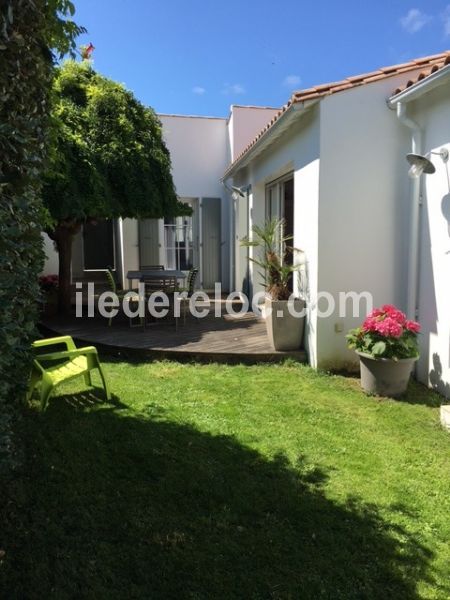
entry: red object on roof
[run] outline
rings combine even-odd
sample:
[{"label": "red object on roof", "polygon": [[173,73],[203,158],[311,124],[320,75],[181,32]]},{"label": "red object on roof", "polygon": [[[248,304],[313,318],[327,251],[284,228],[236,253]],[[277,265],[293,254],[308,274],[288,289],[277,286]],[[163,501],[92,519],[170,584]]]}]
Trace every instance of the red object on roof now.
[{"label": "red object on roof", "polygon": [[81,47],[81,56],[83,60],[87,60],[90,59],[92,53],[95,48],[92,43],[89,43],[89,45]]}]

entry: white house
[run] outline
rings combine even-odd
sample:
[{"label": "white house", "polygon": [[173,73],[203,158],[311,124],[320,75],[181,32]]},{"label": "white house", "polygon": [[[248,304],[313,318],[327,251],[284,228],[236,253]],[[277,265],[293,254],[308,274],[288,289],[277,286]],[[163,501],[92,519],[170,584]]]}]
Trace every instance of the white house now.
[{"label": "white house", "polygon": [[[193,204],[193,218],[175,221],[125,221],[110,225],[113,233],[106,234],[119,276],[124,279],[127,270],[155,262],[187,269],[191,263],[200,266],[202,287],[209,290],[218,279],[224,288],[250,294],[260,289],[260,280],[249,258],[254,250],[241,247],[240,240],[251,232],[252,225],[275,215],[283,217],[294,238],[293,245],[303,250],[306,258],[305,273],[310,299],[304,341],[313,367],[338,368],[354,365],[355,355],[346,348],[345,333],[362,321],[366,308],[363,304],[360,316],[353,316],[350,299],[344,312],[339,294],[370,292],[375,305],[394,303],[422,322],[422,355],[418,369],[419,379],[444,391],[450,390],[450,325],[447,271],[450,264],[450,193],[445,164],[439,155],[432,156],[437,173],[413,181],[408,178],[407,152],[422,153],[450,146],[449,85],[450,53],[446,52],[294,93],[286,105],[279,109],[234,106],[228,119],[161,115],[165,138],[172,157],[174,179],[180,198]],[[73,268],[73,276],[81,276],[89,267],[89,231],[78,239]],[[330,294],[336,304],[326,319],[318,316],[330,305],[323,293]],[[232,184],[242,191],[233,199],[227,190]]]},{"label": "white house", "polygon": [[[213,290],[215,282],[221,282],[224,291],[231,290],[230,236],[233,217],[229,191],[220,182],[225,170],[230,163],[278,110],[277,108],[232,106],[229,118],[223,118],[175,115],[159,115],[163,128],[163,135],[171,156],[173,177],[179,199],[193,207],[193,217],[180,217],[176,219],[150,219],[139,221],[132,219],[109,221],[86,226],[73,242],[72,278],[77,279],[95,279],[109,264],[114,267],[121,282],[126,285],[126,272],[148,265],[162,264],[167,268],[187,270],[192,266],[199,266],[199,286],[206,290]],[[47,259],[44,272],[50,274],[58,271],[58,264],[52,241],[44,234]]]},{"label": "white house", "polygon": [[[239,239],[251,231],[252,223],[260,223],[272,215],[283,217],[294,236],[293,245],[305,251],[307,276],[310,299],[305,341],[311,365],[326,368],[351,367],[356,355],[346,348],[345,332],[361,323],[363,313],[354,317],[348,300],[345,315],[339,302],[340,294],[370,292],[375,306],[392,302],[422,322],[422,356],[417,374],[421,381],[444,388],[450,383],[449,356],[450,337],[449,318],[444,307],[449,305],[447,293],[448,279],[444,274],[450,258],[443,250],[446,242],[449,248],[447,221],[444,214],[449,199],[439,200],[449,191],[444,162],[436,156],[437,174],[411,182],[407,175],[406,154],[450,147],[449,92],[447,73],[450,54],[444,53],[294,93],[290,100],[255,139],[228,168],[224,177],[247,192],[236,208],[235,286],[244,291],[258,291],[260,284],[253,266],[248,260],[248,249],[240,246]],[[423,206],[431,206],[421,219],[420,235],[416,234],[418,217],[413,198],[421,185]],[[408,127],[410,113],[417,118],[423,131],[423,144],[417,144],[418,135]],[[324,292],[334,297],[336,306],[327,318],[319,318],[318,307],[323,313],[329,305],[325,298],[320,299]],[[403,87],[407,87],[410,100],[403,102],[400,94],[392,95]],[[421,90],[420,101],[410,93],[417,85]],[[414,258],[420,245],[420,262]],[[430,202],[430,193],[441,198]],[[439,238],[441,250],[433,248]],[[437,84],[429,94],[424,91]],[[418,280],[421,293],[416,293]],[[430,230],[430,222],[437,232]]]}]

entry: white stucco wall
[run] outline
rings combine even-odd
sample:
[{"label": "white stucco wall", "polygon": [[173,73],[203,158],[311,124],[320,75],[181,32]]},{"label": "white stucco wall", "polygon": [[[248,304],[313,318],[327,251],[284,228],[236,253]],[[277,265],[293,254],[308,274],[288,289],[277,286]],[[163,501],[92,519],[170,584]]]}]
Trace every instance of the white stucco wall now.
[{"label": "white stucco wall", "polygon": [[[409,226],[409,185],[405,155],[409,150],[409,134],[397,119],[395,113],[387,108],[386,101],[395,87],[405,80],[404,76],[391,78],[326,97],[321,101],[320,186],[318,237],[319,258],[318,290],[330,292],[337,302],[340,292],[371,292],[375,306],[392,303],[405,310],[406,296],[407,251]],[[359,325],[365,316],[365,309],[354,318],[348,305],[345,316],[340,317],[337,305],[334,313],[328,318],[319,318],[317,326],[318,365],[325,368],[342,368],[357,363],[355,354],[347,349],[345,336],[348,330]]]},{"label": "white stucco wall", "polygon": [[228,126],[231,157],[230,163],[236,158],[266,125],[279,110],[279,108],[232,105],[230,110],[230,114]]},{"label": "white stucco wall", "polygon": [[229,142],[226,118],[195,117],[172,115],[159,115],[163,128],[163,135],[171,156],[173,177],[178,197],[203,198],[221,198],[221,242],[222,246],[221,261],[222,283],[225,289],[229,289],[230,223],[230,197],[220,181],[230,159]]},{"label": "white stucco wall", "polygon": [[223,189],[220,180],[228,163],[228,143],[227,122],[225,118],[194,117],[171,115],[158,115],[163,126],[163,136],[171,156],[173,177],[178,196],[183,197],[222,197]]},{"label": "white stucco wall", "polygon": [[[319,184],[319,145],[320,141],[318,111],[317,107],[312,109],[290,128],[288,132],[255,160],[244,170],[236,174],[233,181],[237,185],[251,184],[252,190],[250,201],[250,228],[253,223],[263,224],[265,217],[265,195],[266,185],[284,175],[292,173],[294,180],[294,246],[304,251],[306,256],[309,287],[315,293],[317,289],[318,255],[317,237]],[[308,313],[305,334],[305,344],[311,364],[315,365],[317,348],[316,339],[316,312],[313,308]],[[263,290],[257,266],[250,264],[250,271],[254,293]],[[238,290],[242,280],[245,267],[244,254],[241,250],[236,273],[236,285]],[[257,249],[250,248],[250,255],[257,253]]]},{"label": "white stucco wall", "polygon": [[46,275],[57,274],[59,270],[59,266],[58,255],[54,247],[54,243],[48,236],[46,233],[42,233],[43,245],[44,252],[46,257],[42,274]]},{"label": "white stucco wall", "polygon": [[[435,174],[421,177],[422,193],[419,278],[419,312],[418,317],[422,327],[422,333],[420,337],[421,355],[418,365],[417,375],[422,382],[435,388],[450,398],[450,211],[450,192],[445,165],[437,155],[430,157],[437,170]],[[443,146],[450,150],[450,84],[448,83],[426,94],[414,103],[406,108],[423,129],[423,152],[439,151]]]}]

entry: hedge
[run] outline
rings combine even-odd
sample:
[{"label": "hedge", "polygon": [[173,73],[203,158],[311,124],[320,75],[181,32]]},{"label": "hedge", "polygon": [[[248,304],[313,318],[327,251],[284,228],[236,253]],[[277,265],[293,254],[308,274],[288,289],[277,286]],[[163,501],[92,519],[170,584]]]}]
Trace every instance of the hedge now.
[{"label": "hedge", "polygon": [[65,19],[64,14],[73,14],[73,5],[65,0],[3,0],[0,4],[0,459],[11,455],[11,422],[14,407],[18,406],[25,393],[30,367],[30,342],[36,335],[37,301],[39,296],[38,277],[43,265],[42,232],[44,215],[40,198],[40,179],[44,164],[49,107],[48,100],[54,61],[50,47],[57,47],[65,52],[73,46],[74,37],[79,30],[74,23]]}]

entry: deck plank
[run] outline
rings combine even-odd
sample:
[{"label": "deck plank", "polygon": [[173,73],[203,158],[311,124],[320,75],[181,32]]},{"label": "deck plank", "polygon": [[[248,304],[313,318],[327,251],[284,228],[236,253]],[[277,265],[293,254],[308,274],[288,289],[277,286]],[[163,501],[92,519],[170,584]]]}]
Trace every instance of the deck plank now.
[{"label": "deck plank", "polygon": [[140,327],[130,328],[127,320],[123,318],[114,319],[110,328],[107,324],[107,320],[98,316],[92,318],[56,317],[44,319],[42,323],[44,329],[47,333],[69,335],[79,341],[102,346],[104,350],[123,351],[137,351],[152,357],[191,358],[201,360],[221,360],[225,362],[246,362],[275,361],[291,358],[301,362],[306,362],[306,353],[302,350],[283,352],[276,351],[269,345],[264,321],[249,313],[237,318],[224,315],[215,318],[213,308],[207,317],[198,319],[188,315],[185,326],[181,318],[177,330],[173,320],[164,320],[149,325],[144,329]]}]

